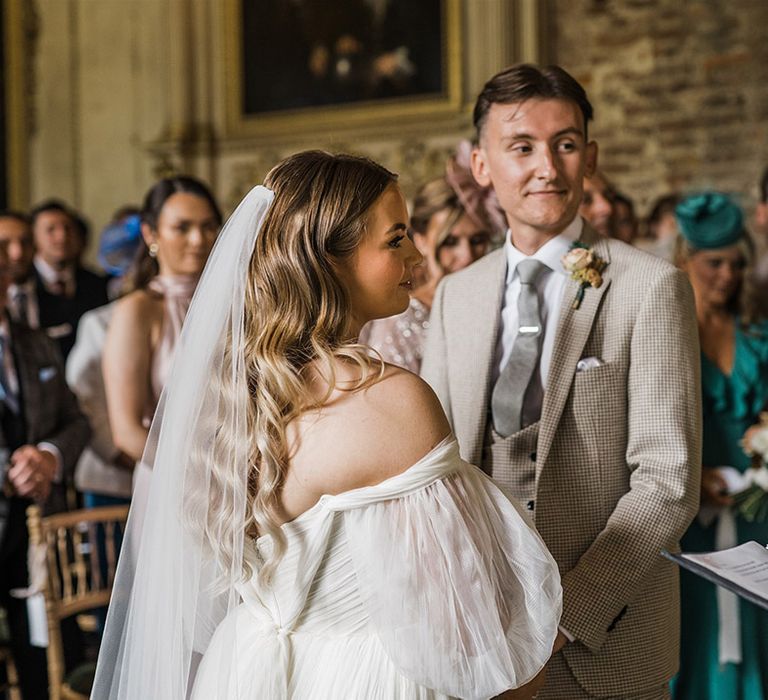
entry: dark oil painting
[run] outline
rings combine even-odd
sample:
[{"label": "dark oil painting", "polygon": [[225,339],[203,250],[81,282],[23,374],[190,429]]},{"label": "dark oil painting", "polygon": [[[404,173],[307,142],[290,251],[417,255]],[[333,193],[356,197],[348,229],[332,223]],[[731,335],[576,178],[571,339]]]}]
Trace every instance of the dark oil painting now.
[{"label": "dark oil painting", "polygon": [[445,69],[445,0],[241,0],[243,108],[244,116],[314,107],[368,103],[396,98],[439,97],[447,92]]}]

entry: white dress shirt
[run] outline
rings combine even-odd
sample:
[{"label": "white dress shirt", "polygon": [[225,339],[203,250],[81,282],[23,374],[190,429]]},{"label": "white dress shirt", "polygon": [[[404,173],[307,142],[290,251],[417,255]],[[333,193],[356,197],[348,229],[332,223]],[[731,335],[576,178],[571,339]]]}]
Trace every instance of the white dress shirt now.
[{"label": "white dress shirt", "polygon": [[76,289],[75,269],[74,265],[68,265],[61,269],[56,269],[50,265],[38,255],[34,258],[33,263],[44,284],[45,288],[51,293],[56,294],[55,284],[63,281],[65,289],[65,294],[70,297],[75,295]]},{"label": "white dress shirt", "polygon": [[517,304],[521,286],[517,268],[518,263],[530,257],[543,263],[548,269],[541,274],[536,283],[544,332],[539,365],[525,398],[523,409],[523,425],[535,422],[540,414],[544,390],[548,376],[564,286],[569,278],[561,260],[573,244],[581,236],[583,224],[581,217],[577,216],[562,233],[550,240],[531,256],[526,256],[514,247],[508,230],[504,247],[507,259],[506,286],[501,313],[501,325],[496,347],[493,374],[494,384],[508,361],[518,332],[519,325]]}]

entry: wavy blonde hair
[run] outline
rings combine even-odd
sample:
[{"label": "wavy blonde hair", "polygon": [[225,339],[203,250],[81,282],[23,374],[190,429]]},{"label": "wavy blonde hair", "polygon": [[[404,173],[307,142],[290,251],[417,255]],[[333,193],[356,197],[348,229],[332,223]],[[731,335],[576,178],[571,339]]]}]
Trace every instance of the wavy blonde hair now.
[{"label": "wavy blonde hair", "polygon": [[[248,383],[248,397],[231,396],[221,405],[224,412],[233,410],[225,405],[247,403],[247,430],[250,437],[250,462],[246,518],[241,531],[249,535],[270,535],[274,543],[272,553],[258,574],[268,581],[285,550],[285,538],[280,526],[280,496],[290,459],[290,446],[285,432],[288,424],[307,410],[323,404],[337,385],[333,362],[340,358],[357,364],[361,377],[351,390],[359,389],[379,377],[384,366],[371,360],[362,346],[350,334],[351,307],[348,291],[336,272],[336,266],[353,255],[363,237],[371,208],[397,176],[366,158],[308,150],[285,159],[268,174],[264,184],[275,192],[275,198],[265,218],[255,244],[245,288],[243,369]],[[207,538],[212,546],[231,546],[230,537],[220,537],[226,513],[231,476],[226,465],[215,459],[210,510],[217,517],[208,519]],[[318,399],[307,384],[309,365],[327,381],[327,393]],[[218,433],[216,440],[226,454],[228,436]],[[234,552],[219,552],[229,562]],[[224,358],[230,369],[234,358]]]}]

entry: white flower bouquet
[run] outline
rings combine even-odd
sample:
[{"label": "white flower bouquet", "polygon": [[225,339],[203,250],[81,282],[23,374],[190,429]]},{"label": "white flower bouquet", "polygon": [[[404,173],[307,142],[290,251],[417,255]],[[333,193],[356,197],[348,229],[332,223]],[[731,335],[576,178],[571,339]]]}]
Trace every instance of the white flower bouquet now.
[{"label": "white flower bouquet", "polygon": [[753,458],[753,465],[744,475],[747,487],[733,495],[734,504],[737,510],[747,521],[763,523],[768,519],[768,411],[760,415],[760,422],[748,431],[742,442],[742,446],[746,454]]}]

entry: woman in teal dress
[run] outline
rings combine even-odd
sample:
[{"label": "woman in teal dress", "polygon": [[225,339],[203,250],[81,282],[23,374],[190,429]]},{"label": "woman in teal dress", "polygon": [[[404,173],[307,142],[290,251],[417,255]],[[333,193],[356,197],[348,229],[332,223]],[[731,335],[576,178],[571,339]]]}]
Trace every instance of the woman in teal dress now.
[{"label": "woman in teal dress", "polygon": [[[695,296],[701,344],[703,435],[702,510],[682,539],[682,551],[696,552],[713,551],[728,537],[726,524],[735,522],[735,533],[730,529],[731,545],[752,540],[768,545],[768,523],[748,522],[733,509],[725,481],[718,467],[730,466],[743,473],[751,464],[741,446],[742,437],[768,405],[768,324],[753,313],[749,298],[747,269],[752,260],[752,248],[744,230],[741,210],[724,195],[709,193],[686,198],[676,209],[681,236],[678,242],[677,264],[688,274]],[[674,700],[768,700],[768,612],[740,599],[727,626],[736,642],[736,649],[721,639],[721,620],[727,605],[721,610],[716,586],[686,571],[681,571],[681,669],[673,684]],[[729,509],[734,519],[722,515]]]}]

